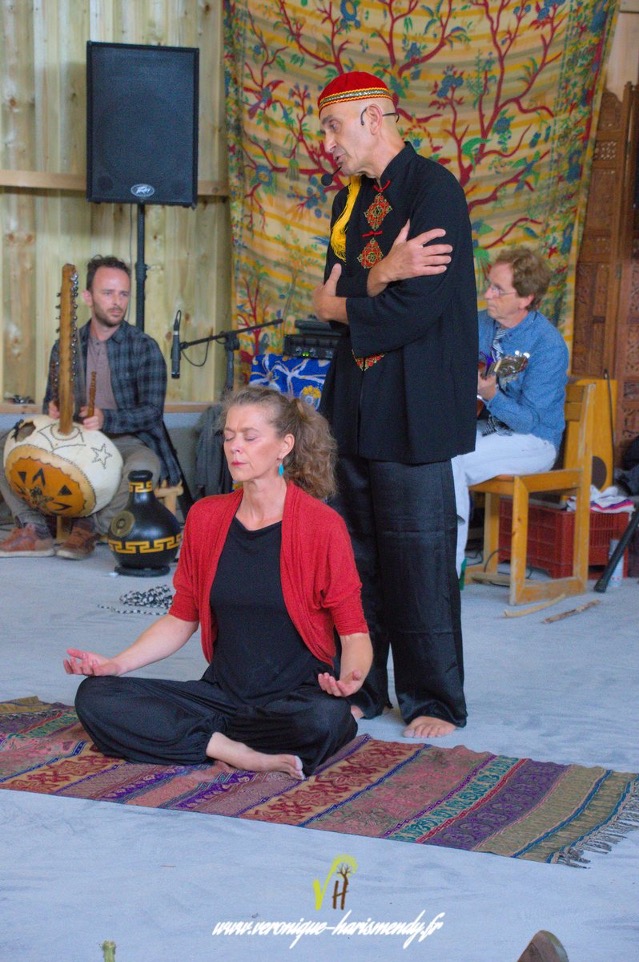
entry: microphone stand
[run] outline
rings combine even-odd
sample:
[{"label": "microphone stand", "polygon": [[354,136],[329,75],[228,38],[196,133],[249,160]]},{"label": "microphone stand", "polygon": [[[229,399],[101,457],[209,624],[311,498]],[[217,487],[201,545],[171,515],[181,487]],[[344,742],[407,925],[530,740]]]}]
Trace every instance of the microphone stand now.
[{"label": "microphone stand", "polygon": [[268,327],[282,325],[284,318],[274,320],[236,330],[225,331],[190,341],[179,341],[180,352],[187,348],[200,344],[216,341],[223,342],[226,355],[226,378],[223,393],[233,391],[234,381],[234,352],[239,350],[239,334],[248,333]]}]

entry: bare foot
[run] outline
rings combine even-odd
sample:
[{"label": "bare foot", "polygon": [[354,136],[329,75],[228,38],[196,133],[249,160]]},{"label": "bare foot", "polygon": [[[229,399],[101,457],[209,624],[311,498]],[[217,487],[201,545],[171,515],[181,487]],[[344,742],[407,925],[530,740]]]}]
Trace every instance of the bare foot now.
[{"label": "bare foot", "polygon": [[356,720],[360,720],[364,714],[363,710],[357,705],[351,705],[350,709],[352,717]]},{"label": "bare foot", "polygon": [[281,772],[302,781],[304,777],[301,759],[297,756],[292,754],[270,754],[258,751],[251,748],[243,743],[235,741],[220,733],[214,733],[208,743],[206,753],[208,757],[228,764],[242,770],[260,772]]},{"label": "bare foot", "polygon": [[435,738],[444,736],[450,734],[456,730],[456,726],[448,721],[432,716],[417,716],[408,726],[403,733],[404,737],[413,738]]}]

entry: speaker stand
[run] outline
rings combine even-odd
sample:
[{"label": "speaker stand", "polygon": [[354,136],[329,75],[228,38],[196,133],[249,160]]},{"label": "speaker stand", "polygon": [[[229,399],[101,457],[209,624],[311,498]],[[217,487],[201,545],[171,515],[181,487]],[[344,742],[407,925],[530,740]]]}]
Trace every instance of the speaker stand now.
[{"label": "speaker stand", "polygon": [[[145,326],[145,286],[147,267],[144,254],[145,248],[145,205],[137,204],[137,258],[135,267],[136,285],[136,326],[143,331]],[[180,506],[182,510],[184,519],[193,503],[193,499],[190,491],[176,450],[173,444],[163,418],[162,425],[164,433],[180,471],[183,493],[179,498]],[[144,569],[145,573],[151,573],[154,569]],[[124,573],[132,573],[128,571]]]},{"label": "speaker stand", "polygon": [[147,269],[144,256],[145,248],[145,205],[137,204],[137,258],[135,267],[136,285],[136,325],[139,329],[144,330],[145,324],[145,285]]}]

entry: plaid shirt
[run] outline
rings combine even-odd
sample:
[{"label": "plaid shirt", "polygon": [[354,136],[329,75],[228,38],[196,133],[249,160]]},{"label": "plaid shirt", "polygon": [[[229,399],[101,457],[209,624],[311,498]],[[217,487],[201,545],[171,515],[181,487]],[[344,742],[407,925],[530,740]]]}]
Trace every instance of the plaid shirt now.
[{"label": "plaid shirt", "polygon": [[[174,455],[164,426],[163,417],[167,380],[166,363],[158,345],[148,334],[124,321],[106,342],[113,392],[118,410],[104,410],[103,433],[110,436],[132,433],[157,454],[162,463],[162,476],[175,485],[181,478],[181,471]],[[56,371],[60,342],[55,343],[52,350],[44,406],[45,413],[55,394],[55,387],[52,381],[52,371]],[[79,331],[85,371],[86,367],[90,322]]]}]

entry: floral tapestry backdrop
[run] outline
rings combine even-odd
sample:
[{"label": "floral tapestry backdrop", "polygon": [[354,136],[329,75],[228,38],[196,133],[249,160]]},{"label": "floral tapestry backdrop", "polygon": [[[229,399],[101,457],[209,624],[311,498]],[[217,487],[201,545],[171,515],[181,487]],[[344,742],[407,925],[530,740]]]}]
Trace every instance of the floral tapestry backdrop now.
[{"label": "floral tapestry backdrop", "polygon": [[294,331],[294,321],[310,317],[312,290],[322,279],[332,199],[343,184],[338,177],[326,188],[320,177],[335,168],[322,149],[316,96],[332,78],[355,68],[381,76],[394,93],[403,137],[421,153],[449,167],[465,189],[473,226],[478,287],[481,291],[487,262],[502,246],[524,243],[540,248],[550,260],[555,279],[543,306],[570,343],[575,265],[606,56],[616,12],[616,0],[443,0],[225,0],[225,36],[232,223],[234,242],[234,321],[241,328],[284,318],[284,324],[242,335],[243,361],[267,349],[281,350],[283,333]]}]

